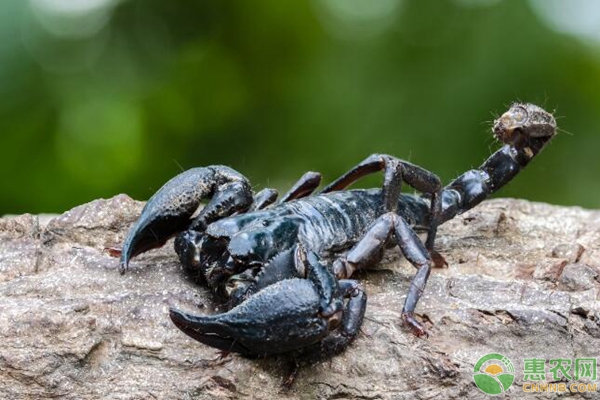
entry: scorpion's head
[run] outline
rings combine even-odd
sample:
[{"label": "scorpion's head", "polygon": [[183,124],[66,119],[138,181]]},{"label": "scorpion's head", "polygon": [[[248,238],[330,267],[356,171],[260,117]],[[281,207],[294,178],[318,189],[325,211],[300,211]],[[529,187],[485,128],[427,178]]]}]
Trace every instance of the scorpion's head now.
[{"label": "scorpion's head", "polygon": [[183,266],[189,271],[195,274],[200,278],[205,280],[210,286],[214,286],[224,278],[231,275],[231,273],[221,277],[222,274],[213,274],[212,271],[216,266],[221,266],[225,264],[227,259],[227,244],[228,242],[226,238],[211,236],[205,233],[189,230],[183,232],[176,237],[175,244],[175,249]]},{"label": "scorpion's head", "polygon": [[535,105],[527,103],[514,103],[510,109],[494,122],[493,131],[496,137],[504,143],[522,149],[530,148],[532,152],[538,150],[545,144],[555,135],[557,126],[555,119],[552,114]]},{"label": "scorpion's head", "polygon": [[227,246],[231,238],[241,231],[245,226],[255,221],[256,217],[253,218],[250,214],[243,214],[219,220],[208,225],[205,231],[197,231],[192,229],[184,231],[177,236],[175,242],[175,249],[183,265],[190,270],[200,270],[210,283],[209,275],[212,267],[221,263],[222,257],[228,258]]},{"label": "scorpion's head", "polygon": [[298,220],[290,217],[282,218],[255,218],[249,224],[246,220],[242,225],[237,218],[228,218],[211,224],[205,233],[186,232],[176,243],[177,251],[183,264],[190,265],[199,270],[209,286],[216,288],[224,281],[235,275],[237,278],[230,282],[244,285],[252,282],[252,274],[237,275],[240,271],[251,270],[262,267],[275,256],[292,247],[296,242],[299,225]]},{"label": "scorpion's head", "polygon": [[246,265],[261,265],[265,263],[274,256],[291,247],[296,244],[299,226],[299,220],[291,217],[258,220],[253,224],[248,226],[232,237],[229,243],[228,248],[231,258],[234,262]]}]

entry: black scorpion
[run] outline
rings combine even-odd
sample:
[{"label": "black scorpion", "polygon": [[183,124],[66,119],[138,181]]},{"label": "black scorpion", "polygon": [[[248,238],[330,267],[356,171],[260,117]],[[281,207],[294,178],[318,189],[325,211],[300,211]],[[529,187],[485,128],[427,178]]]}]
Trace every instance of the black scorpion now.
[{"label": "black scorpion", "polygon": [[[348,279],[357,270],[371,268],[379,262],[385,248],[397,244],[406,258],[417,270],[409,288],[402,312],[403,321],[417,337],[428,334],[413,315],[433,266],[443,264],[445,259],[433,249],[438,225],[475,206],[507,183],[539,153],[556,133],[556,122],[551,114],[532,104],[514,104],[493,125],[494,135],[505,144],[478,168],[465,172],[444,188],[436,175],[418,166],[388,155],[372,155],[315,195],[311,195],[320,183],[320,174],[312,172],[306,173],[276,205],[277,191],[265,188],[254,196],[249,182],[243,175],[224,165],[190,169],[170,180],[149,200],[124,242],[120,264],[122,274],[127,269],[131,258],[149,249],[162,245],[176,234],[175,247],[183,265],[199,274],[208,285],[228,298],[232,308],[223,314],[198,316],[171,309],[170,318],[184,333],[205,344],[227,352],[233,351],[248,356],[262,356],[288,352],[323,355],[334,354],[344,349],[356,336],[364,316],[367,297],[358,281]],[[384,171],[383,189],[344,190],[359,178],[378,171]],[[407,184],[423,195],[400,194],[402,184]],[[195,215],[203,198],[212,199]],[[424,244],[417,235],[419,231],[428,233]]]}]

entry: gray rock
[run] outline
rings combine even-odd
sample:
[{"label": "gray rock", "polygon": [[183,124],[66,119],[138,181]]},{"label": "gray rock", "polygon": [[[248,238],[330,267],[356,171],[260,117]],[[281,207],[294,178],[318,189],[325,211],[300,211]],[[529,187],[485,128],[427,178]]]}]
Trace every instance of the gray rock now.
[{"label": "gray rock", "polygon": [[473,384],[473,367],[481,356],[494,352],[506,355],[515,365],[516,380],[506,396],[522,398],[548,398],[548,394],[523,394],[523,358],[596,357],[600,342],[600,307],[597,301],[600,246],[600,212],[506,199],[491,200],[440,228],[437,245],[450,267],[434,271],[417,311],[432,335],[427,339],[414,338],[400,323],[400,312],[414,269],[392,249],[377,269],[359,276],[369,292],[368,308],[361,334],[349,349],[337,357],[300,370],[293,387],[285,391],[280,383],[286,378],[285,364],[278,359],[248,360],[232,354],[221,359],[216,351],[187,338],[171,324],[166,311],[171,304],[199,313],[213,313],[223,309],[205,288],[198,286],[183,273],[170,244],[136,258],[125,277],[118,274],[118,261],[104,249],[119,245],[144,204],[123,195],[91,202],[51,219],[28,215],[0,218],[0,399],[103,399],[324,398],[404,399],[457,398],[488,398]]}]

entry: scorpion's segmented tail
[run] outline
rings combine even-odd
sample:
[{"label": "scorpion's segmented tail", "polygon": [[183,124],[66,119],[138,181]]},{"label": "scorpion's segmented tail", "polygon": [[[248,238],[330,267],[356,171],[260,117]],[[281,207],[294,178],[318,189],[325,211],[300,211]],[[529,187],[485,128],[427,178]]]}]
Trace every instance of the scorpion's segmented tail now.
[{"label": "scorpion's segmented tail", "polygon": [[443,206],[441,222],[447,221],[457,215],[472,208],[513,179],[545,146],[556,134],[557,124],[552,114],[533,104],[514,103],[510,109],[494,122],[493,131],[495,136],[505,145],[489,157],[479,168],[465,172],[442,190],[442,202]]}]

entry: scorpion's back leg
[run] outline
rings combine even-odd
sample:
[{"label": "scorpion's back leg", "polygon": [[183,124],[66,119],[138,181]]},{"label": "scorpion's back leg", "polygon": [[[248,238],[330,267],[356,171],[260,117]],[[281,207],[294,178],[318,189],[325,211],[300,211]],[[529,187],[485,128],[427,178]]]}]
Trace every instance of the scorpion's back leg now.
[{"label": "scorpion's back leg", "polygon": [[427,249],[433,251],[434,241],[441,218],[442,200],[440,195],[442,187],[441,181],[437,175],[423,168],[411,163],[389,155],[373,154],[326,187],[322,192],[325,193],[344,189],[364,176],[384,170],[383,196],[385,212],[396,211],[399,197],[401,182],[405,182],[410,186],[419,191],[431,196],[431,211],[429,221],[429,230],[426,245]]},{"label": "scorpion's back leg", "polygon": [[[197,231],[203,231],[208,224],[216,220],[240,211],[246,211],[252,203],[252,190],[247,178],[238,172],[226,166],[211,166],[202,168],[193,168],[178,175],[169,181],[148,201],[139,218],[130,230],[125,240],[121,254],[120,269],[123,274],[126,269],[132,257],[150,249],[161,246],[173,235],[190,227]],[[198,208],[201,201],[208,196],[212,198],[192,222],[191,218]]]},{"label": "scorpion's back leg", "polygon": [[320,173],[316,172],[309,171],[302,176],[282,198],[281,197],[280,203],[283,203],[292,200],[308,196],[313,193],[315,189],[319,186],[322,177]]},{"label": "scorpion's back leg", "polygon": [[402,217],[394,213],[386,213],[374,223],[363,237],[348,253],[345,257],[340,258],[334,262],[334,272],[338,278],[349,278],[356,269],[367,268],[375,264],[380,260],[387,242],[395,237],[402,252],[408,261],[417,268],[417,272],[411,283],[402,313],[402,318],[416,336],[422,336],[427,334],[424,328],[414,319],[414,310],[427,282],[433,262],[429,253],[414,231]]}]

